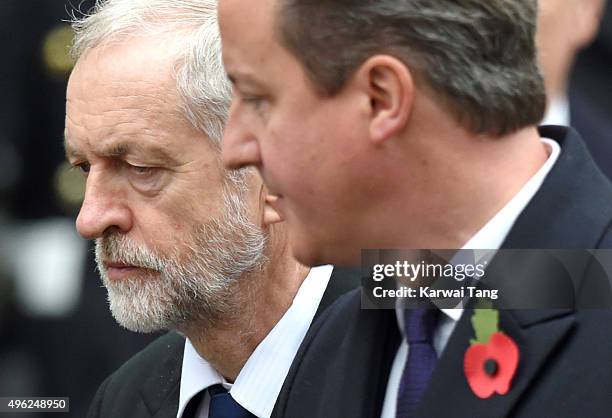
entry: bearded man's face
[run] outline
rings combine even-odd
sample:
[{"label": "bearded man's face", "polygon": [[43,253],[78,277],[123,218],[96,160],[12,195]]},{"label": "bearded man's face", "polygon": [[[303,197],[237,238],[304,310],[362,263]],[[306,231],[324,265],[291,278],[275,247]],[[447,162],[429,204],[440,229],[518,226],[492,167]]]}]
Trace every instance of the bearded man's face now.
[{"label": "bearded man's face", "polygon": [[77,221],[77,229],[84,238],[96,240],[96,252],[100,273],[108,291],[112,311],[119,322],[131,330],[143,331],[181,327],[198,318],[213,319],[231,309],[228,297],[238,277],[262,264],[265,239],[259,227],[259,192],[239,187],[229,178],[220,161],[219,146],[187,120],[174,76],[173,48],[160,48],[156,39],[134,37],[93,48],[80,57],[71,75],[67,91],[65,145],[67,157],[71,164],[82,172],[86,181],[85,197]]}]

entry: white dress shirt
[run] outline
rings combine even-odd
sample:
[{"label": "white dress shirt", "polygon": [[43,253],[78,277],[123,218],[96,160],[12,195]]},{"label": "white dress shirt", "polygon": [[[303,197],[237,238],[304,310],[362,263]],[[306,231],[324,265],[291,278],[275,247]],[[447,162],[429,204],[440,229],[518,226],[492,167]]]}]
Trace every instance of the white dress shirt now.
[{"label": "white dress shirt", "polygon": [[[463,247],[463,249],[490,250],[495,250],[499,249],[519,216],[540,188],[543,182],[559,157],[561,149],[558,143],[546,138],[542,138],[542,142],[548,147],[549,158],[536,173],[506,205],[477,232]],[[396,309],[396,315],[400,331],[402,335],[402,341],[394,359],[388,380],[381,418],[395,418],[396,414],[397,397],[401,378],[407,359],[409,348],[404,336],[403,317],[403,309]],[[433,343],[434,347],[439,358],[443,351],[458,321],[463,313],[463,309],[440,309],[444,314],[440,319],[434,334]],[[476,261],[480,263],[485,259],[491,259],[495,251],[484,251],[480,253],[476,253],[480,258]]]},{"label": "white dress shirt", "polygon": [[[234,383],[229,383],[204,359],[199,355],[189,340],[186,340],[181,376],[179,403],[177,418],[181,418],[187,404],[196,394],[215,384],[222,384],[239,404],[259,418],[266,418],[270,417],[279,393],[298,349],[314,317],[331,275],[332,265],[312,268],[300,287],[290,307],[280,320],[253,352],[241,370]],[[198,418],[208,418],[210,398],[207,391],[196,413]]]},{"label": "white dress shirt", "polygon": [[570,106],[568,98],[565,96],[561,97],[555,98],[551,101],[541,125],[555,125],[570,126]]}]

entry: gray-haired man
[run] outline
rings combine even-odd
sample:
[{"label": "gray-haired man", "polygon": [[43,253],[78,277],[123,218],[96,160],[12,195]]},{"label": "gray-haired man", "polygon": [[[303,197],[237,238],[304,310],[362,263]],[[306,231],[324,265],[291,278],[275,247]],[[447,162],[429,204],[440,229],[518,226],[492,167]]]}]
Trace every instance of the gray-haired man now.
[{"label": "gray-haired man", "polygon": [[266,190],[255,172],[227,173],[221,165],[219,144],[229,105],[230,88],[221,64],[215,0],[112,0],[99,2],[91,16],[76,22],[74,52],[77,62],[68,85],[65,142],[67,158],[86,178],[86,195],[76,223],[81,236],[96,240],[96,258],[114,316],[120,324],[134,331],[176,330],[185,335],[167,334],[135,357],[104,382],[90,409],[90,417],[219,417],[229,408],[243,416],[269,417],[288,369],[321,301],[331,273],[331,266],[310,270],[296,262],[287,250],[284,227],[270,224],[277,214],[265,204]]}]

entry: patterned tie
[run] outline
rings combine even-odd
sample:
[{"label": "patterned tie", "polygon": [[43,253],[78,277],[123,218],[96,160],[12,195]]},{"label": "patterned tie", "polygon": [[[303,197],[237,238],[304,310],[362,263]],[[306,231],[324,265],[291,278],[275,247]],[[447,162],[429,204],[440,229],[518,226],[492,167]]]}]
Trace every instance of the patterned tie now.
[{"label": "patterned tie", "polygon": [[254,415],[244,408],[237,402],[233,398],[221,385],[215,385],[208,388],[211,397],[208,418],[256,418]]},{"label": "patterned tie", "polygon": [[437,355],[432,343],[434,331],[436,326],[439,309],[435,308],[404,309],[404,325],[405,335],[408,345],[408,358],[400,382],[397,401],[396,418],[412,418],[418,404],[424,393],[437,361]]}]

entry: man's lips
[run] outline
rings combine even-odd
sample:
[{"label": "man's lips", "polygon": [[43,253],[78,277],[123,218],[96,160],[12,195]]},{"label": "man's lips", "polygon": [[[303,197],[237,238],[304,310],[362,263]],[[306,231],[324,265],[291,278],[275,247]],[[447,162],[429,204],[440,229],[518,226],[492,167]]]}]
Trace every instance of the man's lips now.
[{"label": "man's lips", "polygon": [[152,272],[153,270],[141,266],[131,265],[123,263],[117,262],[104,262],[105,267],[107,275],[110,280],[123,280],[132,277],[136,274],[145,272],[146,271]]}]

